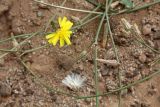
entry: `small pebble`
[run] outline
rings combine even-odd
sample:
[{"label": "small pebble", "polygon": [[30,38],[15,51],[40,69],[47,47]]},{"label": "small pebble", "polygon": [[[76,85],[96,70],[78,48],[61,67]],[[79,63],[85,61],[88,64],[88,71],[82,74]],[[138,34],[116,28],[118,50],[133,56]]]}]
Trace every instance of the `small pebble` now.
[{"label": "small pebble", "polygon": [[4,58],[0,58],[0,67],[4,66]]},{"label": "small pebble", "polygon": [[43,13],[40,11],[37,12],[37,17],[43,17]]},{"label": "small pebble", "polygon": [[1,15],[10,8],[7,7],[9,6],[1,5],[0,4],[1,9],[0,7],[0,15]]},{"label": "small pebble", "polygon": [[96,60],[102,63],[107,64],[109,66],[116,67],[120,65],[120,63],[116,60],[108,60],[102,59],[98,59]]},{"label": "small pebble", "polygon": [[[40,3],[38,3],[38,6],[43,9],[48,9],[49,7],[47,5]],[[38,0],[41,2],[45,3],[49,3],[48,0]]]},{"label": "small pebble", "polygon": [[160,40],[156,40],[155,43],[155,49],[160,50]]},{"label": "small pebble", "polygon": [[141,55],[140,53],[139,60],[140,62],[145,63],[146,62],[146,58],[147,58],[145,54],[143,52]]},{"label": "small pebble", "polygon": [[160,95],[157,99],[160,103]]},{"label": "small pebble", "polygon": [[147,24],[143,26],[143,34],[146,35],[150,35],[152,33],[151,29],[151,25],[149,24]]},{"label": "small pebble", "polygon": [[157,31],[154,35],[154,37],[153,37],[155,40],[160,39],[160,31]]},{"label": "small pebble", "polygon": [[10,96],[11,94],[11,87],[9,85],[2,82],[0,82],[0,96],[3,97]]},{"label": "small pebble", "polygon": [[60,69],[62,69],[62,68],[67,71],[68,70],[72,68],[73,64],[73,58],[70,57],[66,55],[59,55],[59,57],[57,57],[57,64],[58,64]]}]

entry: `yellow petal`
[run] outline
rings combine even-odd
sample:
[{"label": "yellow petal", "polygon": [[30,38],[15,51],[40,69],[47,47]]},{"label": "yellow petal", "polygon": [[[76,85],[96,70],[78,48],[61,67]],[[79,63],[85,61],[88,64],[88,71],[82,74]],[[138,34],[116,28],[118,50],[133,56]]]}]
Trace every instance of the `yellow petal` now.
[{"label": "yellow petal", "polygon": [[57,43],[59,39],[59,35],[55,35],[53,39],[52,40],[52,44],[55,46]]},{"label": "yellow petal", "polygon": [[65,43],[64,44],[64,39],[60,38],[60,47],[63,47]]},{"label": "yellow petal", "polygon": [[48,40],[49,44],[52,44],[52,39],[50,39]]},{"label": "yellow petal", "polygon": [[53,33],[46,35],[46,39],[49,39],[55,36],[55,34]]},{"label": "yellow petal", "polygon": [[67,18],[65,17],[63,17],[62,22],[61,21],[62,25],[65,25],[66,21],[67,23]]},{"label": "yellow petal", "polygon": [[66,16],[65,18],[64,16],[62,20],[62,18],[59,18],[59,24],[62,29],[64,27],[67,20]]},{"label": "yellow petal", "polygon": [[60,27],[65,30],[68,30],[72,27],[73,23],[71,21],[67,20],[66,16],[65,18],[64,16],[63,19],[60,17],[59,16],[58,20]]},{"label": "yellow petal", "polygon": [[68,46],[69,44],[70,46],[71,42],[70,39],[68,37],[64,37],[64,39]]},{"label": "yellow petal", "polygon": [[63,27],[62,29],[66,30],[70,30],[73,24],[72,22],[68,21],[67,21]]},{"label": "yellow petal", "polygon": [[60,26],[61,28],[62,19],[63,18],[59,17],[58,20]]},{"label": "yellow petal", "polygon": [[70,38],[70,37],[72,33],[72,31],[66,31],[66,36]]}]

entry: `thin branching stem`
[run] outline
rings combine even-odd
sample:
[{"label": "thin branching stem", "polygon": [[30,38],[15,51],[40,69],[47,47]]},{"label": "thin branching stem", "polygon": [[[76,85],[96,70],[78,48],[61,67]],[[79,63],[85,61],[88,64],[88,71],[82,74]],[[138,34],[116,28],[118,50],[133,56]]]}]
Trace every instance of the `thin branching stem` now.
[{"label": "thin branching stem", "polygon": [[[119,91],[127,89],[138,84],[148,80],[153,77],[158,75],[159,73],[160,75],[160,70],[158,70],[148,76],[145,77],[141,79],[129,84],[125,86],[123,86],[114,90],[112,90],[112,91],[101,94],[97,95],[100,96],[105,96],[109,95],[113,93],[119,92]],[[95,95],[91,96],[78,96],[77,99],[84,99],[98,97]]]},{"label": "thin branching stem", "polygon": [[[31,38],[36,35],[40,33],[40,31],[39,31],[35,33],[30,36],[21,42],[20,41],[19,46],[23,45],[25,43]],[[9,54],[11,51],[12,52],[17,49],[17,47],[13,47],[10,51],[10,52],[7,52],[1,55],[0,58],[2,58]]]},{"label": "thin branching stem", "polygon": [[[26,38],[34,33],[29,33],[31,34],[24,34],[13,36],[16,38],[25,37]],[[7,43],[5,42],[9,43],[6,41],[12,40],[12,37],[10,37],[5,39],[4,39],[0,41],[0,45],[2,43]]]},{"label": "thin branching stem", "polygon": [[[46,25],[44,29],[44,32],[46,32],[52,20],[53,21],[55,19],[56,15],[53,15],[49,20]],[[64,0],[61,5],[62,7],[66,2],[67,0]]]},{"label": "thin branching stem", "polygon": [[28,72],[32,74],[30,75],[32,75],[35,82],[37,82],[44,87],[50,92],[52,92],[65,95],[68,96],[76,98],[76,96],[72,95],[69,93],[63,92],[65,91],[60,91],[59,89],[55,89],[52,87],[43,82],[42,81],[32,70],[28,67],[22,59],[19,59],[19,60],[23,66],[28,70],[26,71],[30,71]]},{"label": "thin branching stem", "polygon": [[96,61],[97,57],[97,53],[98,47],[97,48],[98,42],[98,38],[102,27],[103,21],[104,23],[105,14],[104,12],[102,19],[101,17],[101,19],[100,23],[98,27],[95,39],[95,43],[94,54],[94,67],[95,79],[96,93],[97,97],[96,98],[96,107],[100,106],[99,105],[99,98],[98,100],[99,91],[98,86],[99,88],[99,84],[98,80],[99,82],[98,78],[99,72],[98,74],[97,65],[97,59]]},{"label": "thin branching stem", "polygon": [[[109,35],[111,39],[113,47],[117,62],[120,63],[120,61],[116,46],[115,45],[115,44],[112,33],[110,26],[109,18],[108,13],[109,8],[111,3],[112,3],[112,0],[110,0],[108,3],[108,0],[106,0],[106,9],[105,13],[106,11],[106,16],[108,29],[106,29],[109,33]],[[120,89],[122,85],[121,80],[121,73],[118,67],[118,77]],[[121,107],[121,90],[119,93],[119,103],[118,107]],[[107,28],[107,27],[106,26],[106,28]]]},{"label": "thin branching stem", "polygon": [[156,1],[149,3],[147,3],[141,6],[138,6],[132,9],[125,9],[120,11],[116,13],[110,14],[111,15],[116,15],[125,13],[129,13],[133,12],[144,9],[145,8],[147,8],[153,5],[160,3],[160,0],[156,0]]},{"label": "thin branching stem", "polygon": [[151,66],[152,66],[158,63],[160,64],[160,56],[154,60],[154,61],[148,64]]},{"label": "thin branching stem", "polygon": [[72,30],[74,30],[81,27],[86,24],[101,16],[102,15],[97,15],[92,18],[84,22],[79,25],[73,27]]},{"label": "thin branching stem", "polygon": [[[79,21],[82,23],[90,17],[93,13],[91,13],[87,14],[82,20]],[[94,12],[98,10],[100,7],[100,5],[99,5],[94,9],[93,10]]]},{"label": "thin branching stem", "polygon": [[101,9],[101,10],[105,10],[104,5],[99,3],[94,0],[84,0],[91,4],[97,7],[99,4]]},{"label": "thin branching stem", "polygon": [[5,52],[17,52],[17,50],[7,49],[0,49],[0,51]]},{"label": "thin branching stem", "polygon": [[26,50],[20,55],[20,57],[24,55],[25,54],[35,51],[36,51],[45,47],[50,46],[48,44],[46,45],[40,46],[32,49]]},{"label": "thin branching stem", "polygon": [[58,6],[56,5],[43,2],[42,1],[34,0],[35,2],[43,4],[49,6],[57,8],[61,8],[62,9],[74,11],[86,13],[90,13],[99,14],[104,14],[101,12],[96,12],[87,10],[77,9],[66,7],[62,6]]}]

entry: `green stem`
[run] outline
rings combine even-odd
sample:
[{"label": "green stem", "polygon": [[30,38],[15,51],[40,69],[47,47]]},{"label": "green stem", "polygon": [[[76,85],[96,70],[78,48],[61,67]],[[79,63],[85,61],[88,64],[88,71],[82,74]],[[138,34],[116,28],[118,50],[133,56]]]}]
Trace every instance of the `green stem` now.
[{"label": "green stem", "polygon": [[[112,2],[112,0],[109,1],[109,5],[108,2],[108,0],[106,0],[106,12],[105,10],[106,14],[106,17],[107,21],[108,29],[105,30],[109,31],[109,35],[111,39],[114,51],[114,54],[115,52],[117,62],[121,63],[120,62],[120,60],[118,54],[117,49],[115,45],[115,44],[112,33],[109,20],[108,12],[110,5]],[[121,73],[118,67],[118,75],[119,85],[120,89],[122,87],[121,78]],[[119,93],[119,103],[118,107],[121,107],[121,90]],[[106,26],[106,28],[107,28],[107,27]]]},{"label": "green stem", "polygon": [[46,45],[40,46],[32,49],[26,50],[20,55],[20,57],[24,55],[25,54],[38,50],[43,48],[49,46],[48,44]]},{"label": "green stem", "polygon": [[104,14],[101,12],[95,12],[87,10],[77,9],[71,8],[60,6],[59,6],[52,4],[47,3],[36,0],[34,0],[35,2],[43,4],[49,6],[57,8],[61,8],[62,9],[74,11],[86,13],[90,13],[99,14]]},{"label": "green stem", "polygon": [[[158,75],[160,72],[160,70],[157,71],[153,73],[148,76],[147,76],[142,79],[136,81],[132,83],[125,86],[123,86],[112,91],[101,94],[97,95],[100,96],[106,96],[116,92],[118,92],[122,90],[127,89],[138,84],[143,82],[153,77]],[[91,98],[98,97],[95,95],[91,96],[78,96],[77,99],[82,99]]]},{"label": "green stem", "polygon": [[[82,23],[92,15],[94,13],[90,13],[84,17],[80,22]],[[93,11],[95,12],[96,11],[100,8],[100,5],[98,5]]]},{"label": "green stem", "polygon": [[141,6],[135,8],[125,12],[130,12],[128,13],[132,12],[136,12],[135,11],[143,9],[151,6],[156,4],[160,3],[160,0],[157,0],[151,3],[148,3]]},{"label": "green stem", "polygon": [[76,96],[70,94],[59,90],[57,89],[55,89],[46,84],[47,83],[42,82],[40,78],[28,67],[22,59],[19,59],[21,63],[29,72],[30,73],[31,73],[35,82],[39,82],[39,84],[46,88],[49,92],[52,92],[61,94],[65,95],[76,98]]},{"label": "green stem", "polygon": [[72,30],[79,28],[84,25],[99,17],[100,16],[102,15],[97,15],[92,18],[86,21],[79,25],[73,27]]},{"label": "green stem", "polygon": [[[30,36],[21,42],[20,41],[19,46],[24,45],[22,44],[26,43],[26,41],[27,41],[34,36],[42,32],[39,31],[35,33],[34,33]],[[13,47],[10,51],[11,52],[7,52],[1,55],[0,58],[2,58],[9,54],[9,53],[14,51],[18,48],[17,47]]]},{"label": "green stem", "polygon": [[7,49],[0,49],[0,51],[7,52],[17,52],[17,50]]},{"label": "green stem", "polygon": [[87,2],[92,4],[93,5],[97,7],[99,4],[101,9],[101,10],[105,10],[104,5],[97,2],[93,0],[86,0]]},{"label": "green stem", "polygon": [[[103,21],[104,23],[105,14],[104,12],[102,19],[101,17],[101,19],[100,23],[98,27],[95,39],[95,43],[94,54],[94,68],[95,78],[96,92],[96,96],[100,95],[99,94],[99,88],[98,90],[99,85],[98,85],[99,83],[98,80],[99,82],[98,78],[99,72],[98,74],[97,67],[97,59],[96,61],[97,57],[97,51],[98,47],[97,49],[98,42],[98,38],[102,27]],[[99,105],[99,100],[97,96],[96,98],[96,107],[100,106]]]},{"label": "green stem", "polygon": [[[52,20],[53,21],[55,19],[56,15],[53,15],[49,20],[44,29],[44,32],[46,32]],[[66,2],[67,0],[64,0],[61,5],[62,7]]]},{"label": "green stem", "polygon": [[158,63],[160,63],[160,56],[154,60],[154,61],[148,64],[151,66],[152,66]]},{"label": "green stem", "polygon": [[[25,34],[14,36],[15,38],[26,37],[32,35],[34,33],[29,33],[31,34]],[[0,41],[0,44],[6,42],[13,39],[12,38],[12,37],[8,38],[7,38]]]},{"label": "green stem", "polygon": [[133,8],[134,9],[126,9],[122,10],[117,13],[109,14],[112,15],[116,15],[125,13],[129,13],[137,11],[142,9],[147,8],[153,5],[160,3],[160,0],[156,0],[158,1],[155,1],[151,3],[147,3],[141,6]]}]

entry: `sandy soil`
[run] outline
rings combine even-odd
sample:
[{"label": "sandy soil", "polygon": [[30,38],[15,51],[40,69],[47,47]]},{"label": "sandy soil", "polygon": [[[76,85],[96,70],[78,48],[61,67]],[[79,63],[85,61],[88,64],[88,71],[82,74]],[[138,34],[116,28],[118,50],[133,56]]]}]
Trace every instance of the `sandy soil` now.
[{"label": "sandy soil", "polygon": [[[39,34],[33,37],[20,47],[20,52],[10,52],[4,57],[0,59],[0,107],[91,107],[95,106],[95,98],[79,100],[77,100],[72,97],[56,92],[58,90],[75,95],[83,96],[90,95],[95,95],[94,71],[93,73],[94,66],[93,59],[94,54],[93,50],[95,46],[93,45],[89,47],[95,36],[96,30],[99,23],[99,18],[84,26],[75,32],[71,39],[73,45],[65,47],[59,49],[59,46],[51,46],[32,52],[24,54],[21,59],[17,56],[26,50],[34,48],[48,44],[44,34]],[[144,77],[149,75],[160,68],[160,64],[156,64],[150,67],[151,63],[160,56],[158,53],[152,51],[136,41],[133,35],[125,36],[122,30],[122,25],[120,22],[121,18],[125,18],[131,23],[137,23],[138,26],[146,43],[155,49],[160,51],[160,4],[156,4],[156,5],[140,11],[127,14],[116,15],[111,17],[111,28],[116,45],[119,51],[118,51],[121,63],[119,67],[102,63],[98,63],[99,81],[99,89],[100,93],[108,92],[115,89],[119,86],[118,78],[117,74],[119,69],[121,72],[121,76],[122,84],[125,85],[141,79]],[[42,5],[40,5],[32,0],[0,0],[0,41],[10,37],[22,34],[26,34],[38,31],[42,29],[53,15],[56,15],[54,22],[60,16],[66,16],[76,23],[75,18],[81,19],[87,14],[83,13],[58,9]],[[122,107],[159,107],[160,103],[160,87],[159,83],[160,79],[160,75],[158,75],[144,82],[126,89],[122,91]],[[77,73],[86,77],[87,79],[85,86],[78,91],[68,89],[67,87],[62,84],[62,80],[70,73]],[[116,59],[110,39],[109,39],[105,48],[102,44],[103,34],[103,30],[98,41],[98,58],[103,59],[112,60]],[[107,96],[99,97],[100,107],[118,107],[118,102],[117,93],[114,93]],[[95,7],[84,0],[70,0],[64,5],[68,7],[91,10]],[[13,41],[11,40],[6,42],[0,43],[0,49],[11,49],[13,46]],[[61,0],[43,0],[46,2],[53,3],[57,5],[61,5],[63,1]],[[33,76],[22,64],[22,59],[25,64],[34,74],[38,76],[38,79]],[[87,51],[87,55],[79,60],[78,59],[84,51]],[[19,42],[25,40],[27,36],[16,39]],[[0,51],[0,56],[7,52]],[[52,31],[51,27],[49,27],[48,32]],[[50,91],[50,87],[56,91]],[[103,3],[103,0],[98,1]],[[147,2],[150,0],[144,0]]]}]

